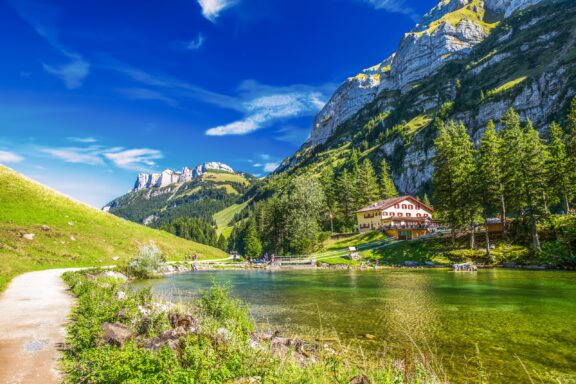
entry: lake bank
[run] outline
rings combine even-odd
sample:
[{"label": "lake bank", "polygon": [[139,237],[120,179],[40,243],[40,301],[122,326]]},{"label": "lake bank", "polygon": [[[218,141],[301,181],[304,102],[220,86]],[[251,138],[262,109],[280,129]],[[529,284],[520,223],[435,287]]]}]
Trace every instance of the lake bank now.
[{"label": "lake bank", "polygon": [[320,329],[330,337],[336,337],[354,348],[360,347],[374,355],[384,350],[391,354],[398,354],[414,340],[447,366],[456,383],[460,374],[483,371],[496,383],[529,381],[521,364],[525,364],[532,377],[548,382],[555,375],[567,379],[573,373],[576,338],[576,280],[572,272],[510,270],[506,269],[482,270],[475,273],[462,273],[431,269],[333,270],[312,269],[274,273],[259,271],[234,271],[218,270],[179,275],[164,279],[136,283],[137,287],[150,286],[158,294],[179,301],[186,300],[211,284],[212,280],[231,283],[233,294],[247,302],[256,321],[262,325],[283,331],[289,330],[297,335],[317,335]]}]

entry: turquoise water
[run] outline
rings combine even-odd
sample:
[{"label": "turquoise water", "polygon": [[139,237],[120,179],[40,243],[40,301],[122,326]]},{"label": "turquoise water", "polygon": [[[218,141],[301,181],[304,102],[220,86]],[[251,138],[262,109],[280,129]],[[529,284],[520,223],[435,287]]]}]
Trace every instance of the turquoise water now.
[{"label": "turquoise water", "polygon": [[152,286],[155,292],[180,300],[210,286],[213,281],[230,283],[233,293],[248,303],[255,321],[289,333],[337,336],[352,349],[361,348],[367,356],[379,356],[383,353],[400,358],[408,351],[420,350],[426,358],[436,362],[452,382],[478,382],[481,376],[491,383],[557,382],[576,383],[576,274],[568,272],[499,270],[483,270],[476,273],[458,273],[442,270],[395,270],[361,271],[301,270],[280,272],[242,271],[199,272],[139,283],[137,287]]}]

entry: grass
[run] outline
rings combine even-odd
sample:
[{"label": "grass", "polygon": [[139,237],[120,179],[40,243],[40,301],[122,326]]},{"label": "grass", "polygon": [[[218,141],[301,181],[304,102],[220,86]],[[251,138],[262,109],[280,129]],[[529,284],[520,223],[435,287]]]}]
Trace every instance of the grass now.
[{"label": "grass", "polygon": [[523,82],[527,79],[527,76],[523,76],[507,82],[495,88],[490,90],[487,92],[487,96],[490,97],[495,96],[502,93],[514,88]]},{"label": "grass", "polygon": [[[149,290],[134,291],[123,285],[121,281],[100,275],[98,271],[84,271],[64,274],[64,279],[78,298],[77,305],[70,318],[67,341],[62,364],[66,383],[86,382],[91,383],[260,383],[264,384],[295,383],[317,384],[363,382],[390,384],[435,384],[444,382],[435,373],[436,365],[414,347],[414,351],[406,351],[403,360],[394,360],[386,355],[367,356],[350,352],[337,340],[286,348],[283,353],[278,353],[264,340],[254,341],[254,334],[261,332],[254,324],[245,305],[238,300],[230,297],[228,288],[216,285],[201,293],[199,298],[175,303],[166,302],[152,295]],[[171,349],[167,346],[154,350],[145,349],[142,344],[170,329],[168,313],[186,314],[192,316],[197,324],[196,330],[180,338]],[[102,342],[102,324],[106,323],[123,323],[135,336],[120,347]],[[362,374],[366,379],[353,381]],[[314,361],[307,356],[314,356]]]},{"label": "grass", "polygon": [[358,234],[353,236],[340,239],[329,239],[324,242],[323,247],[326,250],[336,250],[368,243],[387,239],[388,237],[385,233],[377,231],[372,231],[364,233]]},{"label": "grass", "polygon": [[413,135],[419,131],[421,129],[425,127],[431,123],[432,119],[430,116],[426,115],[420,115],[414,118],[404,125],[404,134],[409,135]]},{"label": "grass", "polygon": [[216,223],[217,227],[218,234],[224,234],[225,237],[228,238],[233,228],[233,227],[229,225],[236,214],[240,213],[249,203],[249,201],[239,204],[235,204],[220,211],[214,214],[213,218]]},{"label": "grass", "polygon": [[[139,246],[152,242],[171,260],[182,259],[186,254],[195,253],[204,258],[222,258],[227,256],[223,251],[176,237],[168,233],[133,223],[75,201],[36,183],[5,167],[0,167],[0,291],[4,290],[12,277],[28,271],[52,268],[102,266],[120,263],[136,254]],[[35,234],[33,241],[22,238],[23,234]]]},{"label": "grass", "polygon": [[243,184],[247,186],[250,182],[245,178],[242,175],[224,172],[207,172],[202,175],[203,179],[211,181],[222,182],[234,182]]}]

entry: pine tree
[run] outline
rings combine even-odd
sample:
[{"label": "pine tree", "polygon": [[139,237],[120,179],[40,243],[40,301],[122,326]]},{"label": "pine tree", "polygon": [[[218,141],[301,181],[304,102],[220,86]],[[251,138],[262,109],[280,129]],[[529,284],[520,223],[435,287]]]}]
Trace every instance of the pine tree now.
[{"label": "pine tree", "polygon": [[385,159],[381,160],[379,170],[380,196],[384,199],[386,199],[398,196],[398,192],[392,179],[390,173],[389,165]]},{"label": "pine tree", "polygon": [[547,213],[546,205],[547,175],[546,165],[549,158],[549,154],[542,140],[530,121],[529,120],[522,132],[522,137],[521,146],[517,149],[520,159],[520,183],[519,196],[516,198],[521,201],[524,215],[531,230],[532,244],[534,250],[539,252],[541,248],[539,237],[537,231],[537,225],[540,219],[544,217]]},{"label": "pine tree", "polygon": [[501,141],[499,159],[501,171],[502,169],[503,197],[501,204],[501,209],[502,231],[503,237],[507,238],[507,215],[509,211],[520,214],[521,207],[521,203],[516,197],[520,190],[521,186],[520,176],[521,162],[522,160],[518,150],[521,147],[523,134],[521,126],[520,118],[513,108],[510,108],[502,119],[503,129],[498,133]]},{"label": "pine tree", "polygon": [[548,148],[550,155],[547,167],[548,169],[548,183],[555,194],[561,197],[563,208],[565,213],[570,212],[570,202],[573,192],[572,178],[574,170],[571,166],[566,143],[566,139],[563,130],[557,123],[554,122],[549,126],[548,137],[549,144]]},{"label": "pine tree", "polygon": [[430,207],[431,205],[431,203],[429,197],[427,193],[424,193],[424,195],[422,201],[424,204]]},{"label": "pine tree", "polygon": [[490,121],[480,142],[477,159],[477,184],[478,198],[482,207],[486,230],[485,234],[486,238],[486,255],[492,261],[488,228],[488,216],[499,210],[503,197],[502,172],[500,168],[499,156],[501,143],[496,131],[494,122]]},{"label": "pine tree", "polygon": [[435,160],[435,171],[433,177],[433,181],[436,205],[441,217],[453,229],[453,240],[455,240],[455,231],[468,225],[472,224],[472,230],[470,240],[473,248],[475,240],[473,223],[476,218],[478,207],[473,195],[474,187],[473,183],[475,174],[474,153],[473,146],[465,127],[461,124],[457,125],[452,121],[448,126],[441,125],[439,135],[435,141],[437,153]]},{"label": "pine tree", "polygon": [[343,221],[345,229],[351,229],[354,225],[354,212],[356,208],[356,204],[354,199],[355,195],[354,179],[348,170],[344,169],[341,174],[337,179],[338,200],[337,202],[338,210]]},{"label": "pine tree", "polygon": [[378,201],[380,193],[377,178],[372,163],[369,159],[365,158],[359,168],[359,172],[356,187],[356,202],[358,206],[364,206]]},{"label": "pine tree", "polygon": [[228,245],[228,244],[227,240],[223,234],[221,234],[218,240],[218,248],[222,250],[226,250]]},{"label": "pine tree", "polygon": [[259,258],[262,254],[262,246],[259,237],[255,219],[250,219],[250,220],[246,229],[243,237],[244,251],[246,255],[250,258]]}]

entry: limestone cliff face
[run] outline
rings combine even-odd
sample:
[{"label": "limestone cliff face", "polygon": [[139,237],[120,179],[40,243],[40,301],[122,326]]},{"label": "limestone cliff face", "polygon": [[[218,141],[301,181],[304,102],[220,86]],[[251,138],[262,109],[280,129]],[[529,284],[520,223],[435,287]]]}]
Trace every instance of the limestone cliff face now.
[{"label": "limestone cliff face", "polygon": [[310,137],[305,145],[312,146],[325,143],[340,125],[346,121],[381,94],[385,92],[397,91],[403,93],[409,91],[415,83],[435,73],[448,62],[467,57],[475,46],[486,38],[497,24],[497,18],[507,17],[519,10],[544,0],[443,0],[422,18],[422,22],[410,32],[406,34],[399,44],[397,52],[379,64],[363,71],[359,74],[346,80],[338,89],[320,113],[316,116]]},{"label": "limestone cliff face", "polygon": [[225,164],[217,162],[209,162],[202,164],[193,169],[186,167],[180,172],[178,172],[168,169],[160,173],[142,173],[138,175],[133,190],[137,191],[150,188],[161,188],[176,184],[180,184],[191,181],[195,178],[202,175],[209,170],[217,170],[234,173],[234,170],[229,166]]}]

